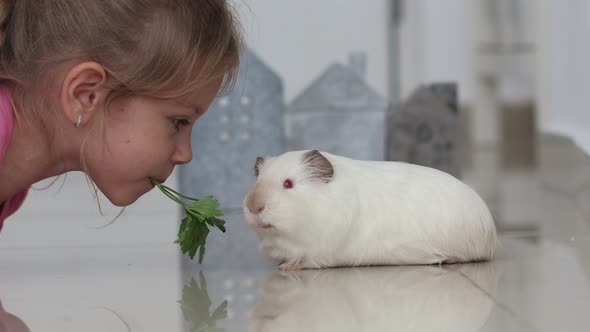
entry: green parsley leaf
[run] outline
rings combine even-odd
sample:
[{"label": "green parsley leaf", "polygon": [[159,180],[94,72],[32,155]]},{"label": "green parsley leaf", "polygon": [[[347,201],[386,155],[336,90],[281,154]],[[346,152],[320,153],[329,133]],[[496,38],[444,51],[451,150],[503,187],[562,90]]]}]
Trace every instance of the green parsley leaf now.
[{"label": "green parsley leaf", "polygon": [[[151,178],[152,183],[157,187],[169,198],[182,206],[186,215],[181,222],[175,243],[178,243],[183,254],[188,254],[192,260],[198,251],[199,255],[199,263],[202,263],[205,253],[205,249],[206,239],[210,231],[209,226],[217,228],[223,232],[226,231],[224,220],[217,218],[223,216],[223,213],[218,209],[219,205],[218,201],[211,195],[198,199],[182,194],[160,183],[156,180]],[[192,201],[189,205],[182,200]]]}]

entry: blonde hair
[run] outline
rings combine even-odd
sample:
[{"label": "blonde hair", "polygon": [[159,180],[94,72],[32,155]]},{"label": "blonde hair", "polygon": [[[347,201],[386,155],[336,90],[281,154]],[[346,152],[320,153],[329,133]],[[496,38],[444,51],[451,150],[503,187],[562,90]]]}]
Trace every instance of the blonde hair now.
[{"label": "blonde hair", "polygon": [[220,94],[230,89],[235,79],[241,48],[241,38],[233,9],[228,4],[226,0],[107,0],[0,0],[0,84],[11,86],[13,103],[18,111],[31,111],[38,114],[38,108],[47,108],[46,95],[58,65],[73,60],[93,61],[102,65],[107,73],[109,87],[113,90],[107,99],[107,104],[118,96],[140,95],[163,98],[179,97],[194,91],[210,80],[224,78]]}]

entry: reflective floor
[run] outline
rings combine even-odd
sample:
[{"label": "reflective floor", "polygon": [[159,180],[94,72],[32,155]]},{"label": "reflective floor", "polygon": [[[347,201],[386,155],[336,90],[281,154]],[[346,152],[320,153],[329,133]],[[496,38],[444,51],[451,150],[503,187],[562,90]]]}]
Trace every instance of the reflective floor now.
[{"label": "reflective floor", "polygon": [[[59,223],[40,215],[22,212],[0,237],[0,331],[335,331],[588,331],[590,307],[590,158],[564,138],[543,135],[534,140],[534,153],[516,163],[505,163],[511,152],[486,149],[471,154],[464,180],[475,188],[489,204],[498,223],[500,242],[497,259],[493,262],[439,267],[392,267],[313,270],[282,274],[256,252],[255,239],[238,216],[229,216],[228,235],[212,236],[204,264],[200,265],[180,256],[172,242],[177,225],[170,220],[167,228],[157,228],[150,220],[173,219],[149,211],[118,222],[93,239],[86,233],[65,222],[58,231],[47,223]],[[125,238],[113,235],[124,233],[125,227],[130,227]]]}]

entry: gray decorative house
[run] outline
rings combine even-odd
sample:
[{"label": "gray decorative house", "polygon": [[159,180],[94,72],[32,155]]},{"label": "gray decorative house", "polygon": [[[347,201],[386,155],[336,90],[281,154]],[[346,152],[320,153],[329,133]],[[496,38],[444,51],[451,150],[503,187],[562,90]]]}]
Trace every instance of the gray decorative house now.
[{"label": "gray decorative house", "polygon": [[458,107],[457,88],[455,83],[437,83],[429,85],[422,85],[405,101],[397,107],[388,117],[387,160],[404,161],[414,164],[432,167],[446,172],[456,177],[461,178],[461,132]]},{"label": "gray decorative house", "polygon": [[254,172],[253,168],[257,155],[278,154],[285,152],[283,84],[280,78],[250,50],[246,49],[242,57],[236,84],[229,94],[216,99],[206,114],[195,124],[192,137],[193,161],[180,170],[180,189],[197,197],[213,195],[219,200],[222,210],[236,210],[241,209],[244,197],[254,181]]},{"label": "gray decorative house", "polygon": [[287,108],[286,122],[287,150],[317,149],[357,159],[372,160],[385,160],[386,115],[389,109],[387,101],[375,92],[364,80],[364,58],[356,55],[351,57],[351,63],[348,67],[337,63],[332,65],[295,99]]}]

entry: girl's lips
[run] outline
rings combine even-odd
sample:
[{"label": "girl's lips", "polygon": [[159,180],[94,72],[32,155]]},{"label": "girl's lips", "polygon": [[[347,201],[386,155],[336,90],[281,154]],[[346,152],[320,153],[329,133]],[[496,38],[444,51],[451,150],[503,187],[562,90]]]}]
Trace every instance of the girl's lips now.
[{"label": "girl's lips", "polygon": [[149,177],[150,183],[152,179],[156,181],[161,184],[162,184],[168,179],[166,178],[160,178],[150,177],[150,179]]},{"label": "girl's lips", "polygon": [[163,180],[155,178],[150,177],[148,180],[149,180],[150,185],[152,188],[156,186],[156,185],[153,181],[152,183],[152,178],[155,182],[156,181],[161,184],[162,184],[166,181],[164,180]]}]

